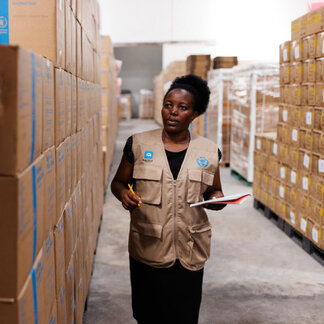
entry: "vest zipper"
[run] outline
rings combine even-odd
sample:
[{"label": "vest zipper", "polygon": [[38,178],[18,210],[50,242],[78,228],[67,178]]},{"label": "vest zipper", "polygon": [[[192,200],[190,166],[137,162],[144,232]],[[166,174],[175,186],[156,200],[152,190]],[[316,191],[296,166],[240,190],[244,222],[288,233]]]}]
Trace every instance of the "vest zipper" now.
[{"label": "vest zipper", "polygon": [[176,219],[176,200],[177,202],[176,197],[176,180],[174,180],[174,234],[173,239],[174,237],[174,243],[176,258],[178,258],[177,245],[176,234],[177,230]]}]

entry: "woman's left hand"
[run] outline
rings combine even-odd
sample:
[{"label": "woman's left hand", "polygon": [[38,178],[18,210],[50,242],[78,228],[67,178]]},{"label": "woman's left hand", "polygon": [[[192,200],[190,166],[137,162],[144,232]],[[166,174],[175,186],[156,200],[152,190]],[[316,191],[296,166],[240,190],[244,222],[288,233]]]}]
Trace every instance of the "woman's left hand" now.
[{"label": "woman's left hand", "polygon": [[[209,204],[204,205],[204,208],[212,210],[221,210],[227,205],[225,204],[213,204],[209,203]],[[224,197],[223,193],[220,191],[216,192],[215,191],[212,195],[211,194],[207,200],[215,199]]]}]

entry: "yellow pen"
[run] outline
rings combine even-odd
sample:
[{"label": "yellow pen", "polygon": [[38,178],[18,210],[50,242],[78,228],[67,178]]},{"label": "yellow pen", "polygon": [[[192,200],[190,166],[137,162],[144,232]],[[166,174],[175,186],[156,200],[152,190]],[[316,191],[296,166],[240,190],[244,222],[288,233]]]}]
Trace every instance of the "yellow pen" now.
[{"label": "yellow pen", "polygon": [[[128,184],[128,186],[131,192],[135,195],[135,193],[132,188],[130,184]],[[139,206],[140,206],[139,202],[138,205]]]}]

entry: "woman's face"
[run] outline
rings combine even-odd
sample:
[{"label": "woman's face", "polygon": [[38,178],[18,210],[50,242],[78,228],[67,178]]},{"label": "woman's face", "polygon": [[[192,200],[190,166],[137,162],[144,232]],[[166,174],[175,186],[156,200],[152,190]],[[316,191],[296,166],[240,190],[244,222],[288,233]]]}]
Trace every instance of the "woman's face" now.
[{"label": "woman's face", "polygon": [[163,103],[162,113],[162,117],[164,128],[168,133],[179,133],[188,130],[190,124],[198,115],[198,113],[194,111],[194,98],[192,94],[188,91],[184,89],[175,89],[169,92]]}]

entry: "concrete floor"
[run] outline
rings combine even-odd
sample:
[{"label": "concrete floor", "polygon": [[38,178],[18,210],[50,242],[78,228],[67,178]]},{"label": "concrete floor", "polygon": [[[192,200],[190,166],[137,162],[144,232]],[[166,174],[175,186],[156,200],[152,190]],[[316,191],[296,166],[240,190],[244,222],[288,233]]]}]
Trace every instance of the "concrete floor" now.
[{"label": "concrete floor", "polygon": [[[206,262],[203,289],[203,294],[199,324],[235,324],[277,323],[287,324],[324,323],[324,268],[268,220],[253,208],[253,200],[251,199],[239,206],[228,206],[221,212],[208,212],[213,228],[211,258]],[[102,224],[93,273],[90,285],[88,308],[85,318],[85,324],[133,324],[137,322],[132,318],[127,246],[129,223],[129,215],[108,189],[104,207]],[[122,154],[122,149],[128,136],[134,133],[159,127],[152,121],[140,120],[121,121],[112,168],[111,178],[115,173]],[[221,169],[221,176],[224,194],[231,194],[245,192],[251,192],[251,188],[247,187],[231,176],[229,169]]]}]

